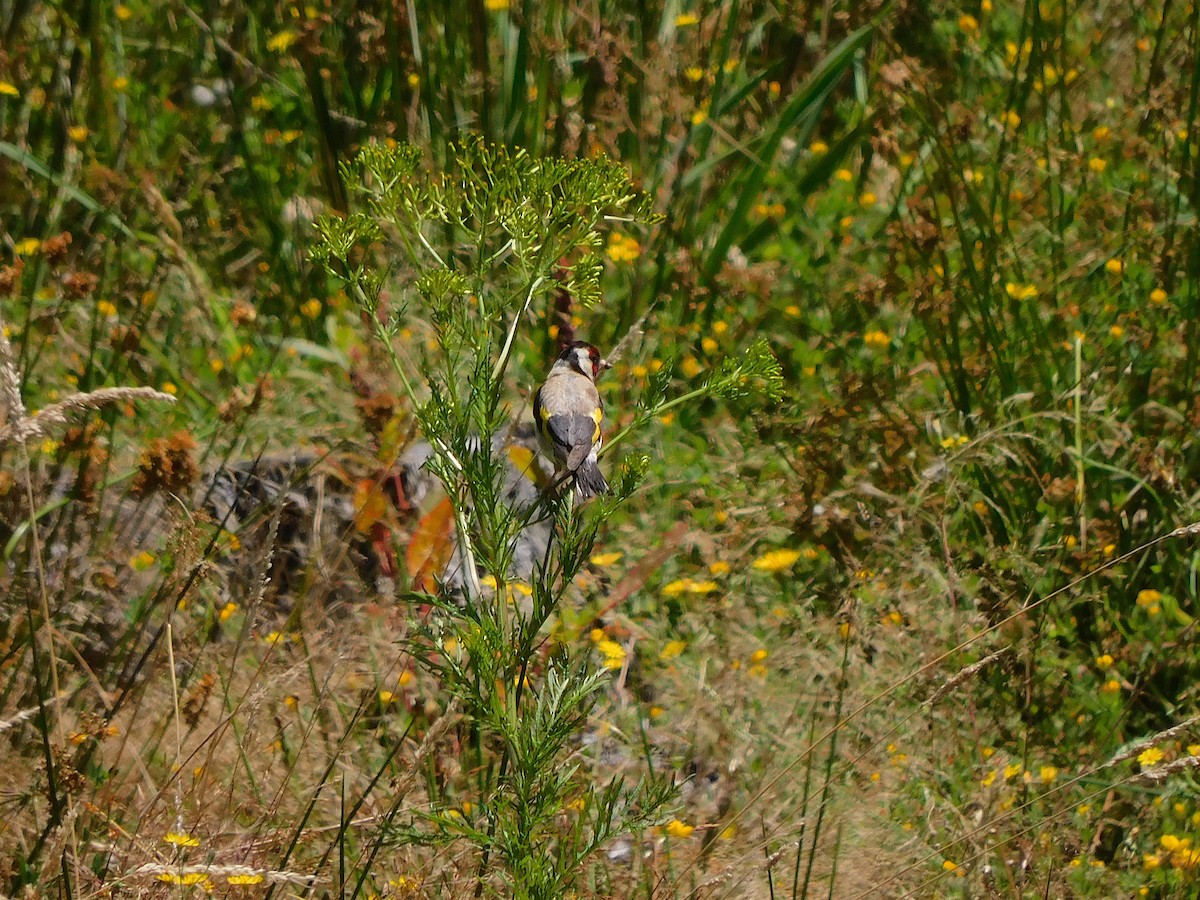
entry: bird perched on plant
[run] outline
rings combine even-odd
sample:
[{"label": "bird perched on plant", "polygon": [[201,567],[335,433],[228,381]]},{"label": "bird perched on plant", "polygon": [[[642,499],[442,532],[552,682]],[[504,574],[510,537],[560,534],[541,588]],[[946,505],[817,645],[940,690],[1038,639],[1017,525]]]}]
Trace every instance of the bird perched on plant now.
[{"label": "bird perched on plant", "polygon": [[611,367],[595,346],[577,340],[563,349],[534,398],[534,419],[542,449],[554,462],[557,477],[570,475],[579,498],[583,500],[608,491],[608,486],[597,464],[597,457],[602,445],[601,424],[604,409],[595,382],[601,370]]}]

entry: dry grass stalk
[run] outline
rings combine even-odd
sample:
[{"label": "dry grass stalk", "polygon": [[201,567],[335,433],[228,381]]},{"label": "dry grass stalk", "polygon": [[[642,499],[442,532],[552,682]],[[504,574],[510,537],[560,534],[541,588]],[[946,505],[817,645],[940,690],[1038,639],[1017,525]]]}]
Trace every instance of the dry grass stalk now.
[{"label": "dry grass stalk", "polygon": [[1007,656],[1011,651],[1011,647],[1006,646],[973,664],[967,666],[959,671],[936,690],[932,696],[926,701],[926,706],[931,706],[964,682],[985,668]]},{"label": "dry grass stalk", "polygon": [[1172,739],[1200,720],[1200,715],[1196,715],[1168,729],[1149,737],[1136,742],[1128,746],[1095,770],[1097,772],[1125,761],[1139,755],[1145,750],[1159,743]]},{"label": "dry grass stalk", "polygon": [[[31,416],[24,415],[24,410],[0,431],[0,445],[12,442],[23,443],[46,434],[49,426],[65,424],[73,413],[88,410],[96,410],[115,403],[139,400],[153,400],[174,403],[175,397],[148,387],[116,387],[99,389],[91,392],[74,394],[57,403],[51,405]],[[3,364],[6,393],[11,405],[11,395],[8,390],[9,363],[6,359]],[[10,405],[10,409],[19,408]]]},{"label": "dry grass stalk", "polygon": [[[0,720],[0,733],[7,731],[35,717],[40,711],[42,707],[36,706],[19,711],[9,718]],[[56,704],[61,698],[61,697],[49,699],[45,703],[46,707]]]},{"label": "dry grass stalk", "polygon": [[49,426],[65,424],[73,413],[99,409],[118,402],[141,400],[155,400],[174,403],[175,397],[148,387],[122,387],[104,388],[85,393],[76,393],[29,416],[20,394],[21,380],[11,345],[4,331],[4,321],[0,317],[0,394],[3,398],[0,420],[0,445],[13,442],[23,443],[46,434]]},{"label": "dry grass stalk", "polygon": [[1171,762],[1142,771],[1138,775],[1131,779],[1131,783],[1144,784],[1160,784],[1171,776],[1183,770],[1200,766],[1200,756],[1193,755],[1180,758]]},{"label": "dry grass stalk", "polygon": [[181,877],[200,875],[208,877],[238,877],[261,878],[263,883],[282,884],[291,884],[308,886],[321,880],[315,875],[307,875],[292,871],[259,869],[247,866],[228,865],[182,866],[157,863],[147,863],[127,873],[124,877],[129,878],[150,875],[165,875]]}]

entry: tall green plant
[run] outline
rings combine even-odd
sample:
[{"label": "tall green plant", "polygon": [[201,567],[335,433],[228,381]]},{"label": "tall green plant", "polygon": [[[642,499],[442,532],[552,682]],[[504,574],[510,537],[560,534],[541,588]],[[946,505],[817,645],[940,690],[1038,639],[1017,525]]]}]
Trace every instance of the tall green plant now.
[{"label": "tall green plant", "polygon": [[[402,833],[406,840],[438,844],[464,840],[478,849],[478,892],[501,889],[506,896],[558,898],[573,886],[590,854],[616,833],[638,829],[657,820],[672,790],[669,783],[651,778],[630,789],[615,781],[597,788],[566,761],[606,676],[562,648],[548,661],[540,654],[552,618],[591,553],[599,526],[635,488],[647,464],[642,456],[628,459],[613,480],[614,496],[584,508],[550,490],[533,509],[516,506],[503,491],[508,463],[494,439],[511,425],[506,373],[523,326],[564,287],[585,307],[600,301],[600,230],[607,217],[644,222],[652,218],[647,203],[631,191],[625,169],[614,161],[543,159],[473,141],[452,147],[452,170],[439,174],[424,169],[419,151],[411,147],[368,146],[343,173],[361,212],[321,220],[313,256],[341,279],[367,315],[433,449],[427,467],[441,482],[452,504],[464,596],[411,593],[408,598],[435,610],[419,627],[425,642],[413,650],[459,703],[470,721],[478,795],[465,803],[444,797],[446,810],[432,812]],[[726,363],[694,396],[780,395],[779,369],[763,343],[741,359]],[[546,555],[533,571],[529,606],[512,603],[513,558],[519,536],[533,515],[550,517],[554,526]],[[436,348],[418,364],[395,341],[403,325],[427,321],[436,337]],[[636,422],[686,399],[667,400],[665,374],[654,382]],[[386,237],[399,248],[402,262],[389,267],[378,260],[370,248]],[[564,831],[561,818],[571,804],[574,826]],[[502,876],[487,869],[491,860],[499,862]]]}]

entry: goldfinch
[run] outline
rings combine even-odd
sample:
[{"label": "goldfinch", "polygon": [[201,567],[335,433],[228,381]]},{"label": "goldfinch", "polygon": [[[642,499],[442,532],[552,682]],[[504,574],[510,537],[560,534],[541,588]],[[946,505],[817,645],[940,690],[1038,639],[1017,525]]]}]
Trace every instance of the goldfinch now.
[{"label": "goldfinch", "polygon": [[533,405],[535,424],[543,452],[554,462],[557,479],[570,475],[579,498],[583,500],[608,491],[608,486],[597,464],[597,457],[602,445],[601,423],[603,416],[603,405],[595,383],[598,373],[610,366],[595,346],[577,340],[562,350],[546,378],[535,394]]}]

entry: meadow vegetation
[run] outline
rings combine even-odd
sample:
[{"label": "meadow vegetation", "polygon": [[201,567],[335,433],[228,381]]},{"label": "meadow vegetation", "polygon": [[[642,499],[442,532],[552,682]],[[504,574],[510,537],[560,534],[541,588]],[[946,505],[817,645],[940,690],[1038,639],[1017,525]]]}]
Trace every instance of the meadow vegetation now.
[{"label": "meadow vegetation", "polygon": [[[48,3],[0,2],[0,895],[18,896],[672,897],[1185,896],[1200,895],[1200,655],[1198,371],[1200,304],[1200,8],[1194,3],[1023,2],[560,2]],[[617,364],[602,380],[612,496],[580,505],[550,490],[528,434],[530,395],[564,341],[593,341]]]}]

